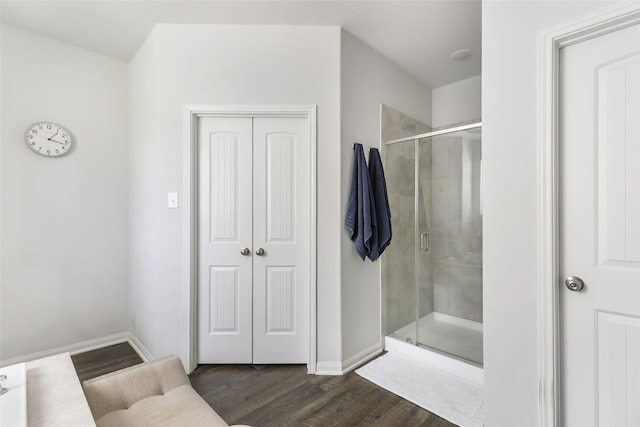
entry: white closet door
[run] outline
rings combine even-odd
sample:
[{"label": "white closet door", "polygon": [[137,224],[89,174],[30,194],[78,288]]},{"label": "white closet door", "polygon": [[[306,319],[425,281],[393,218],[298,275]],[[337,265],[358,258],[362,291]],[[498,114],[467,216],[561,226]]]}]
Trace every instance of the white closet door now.
[{"label": "white closet door", "polygon": [[199,120],[199,158],[198,331],[198,363],[306,363],[308,359],[310,224],[310,140],[308,120],[300,118],[204,118]]},{"label": "white closet door", "polygon": [[561,174],[560,229],[561,245],[560,266],[562,277],[578,276],[584,283],[577,279],[567,279],[568,287],[561,283],[561,371],[563,426],[640,426],[640,24],[599,36],[561,49],[560,58],[560,114]]},{"label": "white closet door", "polygon": [[251,250],[252,232],[252,118],[200,118],[199,123],[199,166],[198,273],[198,363],[252,363],[252,254],[241,255],[243,247]]},{"label": "white closet door", "polygon": [[[306,363],[308,359],[309,291],[310,189],[310,143],[308,120],[300,118],[256,118],[254,122],[254,274],[253,363]],[[261,256],[256,254],[260,249],[265,250]]]}]

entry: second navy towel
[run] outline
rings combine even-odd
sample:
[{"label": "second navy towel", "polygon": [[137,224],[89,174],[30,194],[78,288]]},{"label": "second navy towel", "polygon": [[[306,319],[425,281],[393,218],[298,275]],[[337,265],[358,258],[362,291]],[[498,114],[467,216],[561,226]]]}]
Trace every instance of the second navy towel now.
[{"label": "second navy towel", "polygon": [[371,147],[369,155],[369,176],[373,197],[373,208],[375,215],[375,226],[372,246],[368,256],[371,261],[375,261],[383,252],[390,243],[392,235],[391,222],[391,216],[385,178],[379,150]]}]

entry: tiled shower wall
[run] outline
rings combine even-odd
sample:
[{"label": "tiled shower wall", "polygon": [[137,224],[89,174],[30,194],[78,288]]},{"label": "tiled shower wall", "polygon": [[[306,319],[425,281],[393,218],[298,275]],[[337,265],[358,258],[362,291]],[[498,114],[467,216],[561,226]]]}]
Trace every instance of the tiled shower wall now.
[{"label": "tiled shower wall", "polygon": [[401,143],[387,146],[385,174],[391,213],[391,220],[393,236],[390,246],[386,249],[382,266],[382,284],[384,303],[383,322],[386,326],[385,334],[390,333],[414,321],[416,316],[415,305],[416,298],[415,279],[415,241],[414,224],[415,220],[414,211],[414,179],[415,157],[413,144]]},{"label": "tiled shower wall", "polygon": [[[383,146],[382,155],[384,163],[388,194],[391,208],[393,237],[391,245],[385,251],[382,264],[383,333],[386,335],[414,321],[416,316],[415,259],[414,175],[415,167],[415,151],[413,143],[403,143],[385,146],[385,142],[431,131],[429,127],[383,104],[381,114],[381,135]],[[424,301],[425,309],[432,310],[433,302],[431,298]]]}]

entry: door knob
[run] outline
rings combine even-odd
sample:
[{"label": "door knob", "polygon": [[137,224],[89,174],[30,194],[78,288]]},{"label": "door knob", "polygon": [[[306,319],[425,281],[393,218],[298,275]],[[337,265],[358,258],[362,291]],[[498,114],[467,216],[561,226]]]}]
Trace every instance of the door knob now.
[{"label": "door knob", "polygon": [[258,248],[256,251],[256,255],[261,256],[262,256],[266,253],[265,252],[263,248]]},{"label": "door knob", "polygon": [[242,256],[248,256],[250,254],[250,250],[249,249],[245,247],[246,248],[242,248],[240,252]]},{"label": "door knob", "polygon": [[583,280],[580,278],[576,276],[569,276],[564,281],[565,285],[569,290],[574,291],[582,291],[585,285]]}]

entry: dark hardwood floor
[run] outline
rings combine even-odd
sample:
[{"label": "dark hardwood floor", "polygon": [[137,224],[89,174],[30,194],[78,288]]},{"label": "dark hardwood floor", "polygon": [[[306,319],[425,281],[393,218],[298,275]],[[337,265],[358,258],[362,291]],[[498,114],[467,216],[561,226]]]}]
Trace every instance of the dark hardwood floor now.
[{"label": "dark hardwood floor", "polygon": [[74,366],[81,383],[86,380],[92,378],[144,362],[142,360],[129,344],[125,343],[118,344],[71,356]]},{"label": "dark hardwood floor", "polygon": [[[200,365],[190,376],[192,386],[228,424],[246,424],[254,427],[271,426],[340,426],[456,427],[455,425],[383,389],[351,372],[343,376],[324,376],[306,375],[306,366],[296,365]],[[124,343],[72,356],[73,362],[81,381],[142,362],[128,343]]]}]

